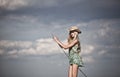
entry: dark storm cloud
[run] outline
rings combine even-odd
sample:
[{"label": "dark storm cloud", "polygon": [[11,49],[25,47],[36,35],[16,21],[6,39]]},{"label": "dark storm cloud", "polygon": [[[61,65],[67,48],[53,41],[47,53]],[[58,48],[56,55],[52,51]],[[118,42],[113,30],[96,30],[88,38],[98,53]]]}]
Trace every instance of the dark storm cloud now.
[{"label": "dark storm cloud", "polygon": [[[27,0],[24,1],[26,1],[26,6],[22,8],[20,8],[13,10],[4,10],[4,9],[2,10],[0,15],[3,16],[11,14],[22,15],[20,14],[25,15],[32,15],[40,17],[44,20],[50,19],[51,20],[55,20],[56,18],[61,19],[71,20],[73,19],[78,21],[87,20],[96,19],[107,18],[105,19],[114,18],[120,18],[120,1],[118,0],[99,0],[101,1],[97,0],[79,0],[81,1],[77,0],[74,1],[70,0],[65,1],[61,0],[63,1],[57,0],[52,0],[52,2],[50,1],[47,2],[47,0],[44,1],[40,0],[31,1],[31,2]],[[27,4],[28,1],[29,4]]]}]

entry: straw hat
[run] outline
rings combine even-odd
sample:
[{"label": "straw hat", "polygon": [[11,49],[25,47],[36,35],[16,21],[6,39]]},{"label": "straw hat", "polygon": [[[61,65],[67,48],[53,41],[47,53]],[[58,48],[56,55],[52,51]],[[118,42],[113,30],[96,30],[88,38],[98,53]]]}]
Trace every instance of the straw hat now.
[{"label": "straw hat", "polygon": [[69,32],[74,31],[78,31],[76,32],[81,33],[80,29],[76,26],[73,26],[69,28]]}]

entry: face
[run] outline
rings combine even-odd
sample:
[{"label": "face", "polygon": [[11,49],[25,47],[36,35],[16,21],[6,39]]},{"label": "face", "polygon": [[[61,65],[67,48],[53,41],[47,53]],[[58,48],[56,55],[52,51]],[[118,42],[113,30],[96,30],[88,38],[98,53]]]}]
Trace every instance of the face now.
[{"label": "face", "polygon": [[70,34],[70,35],[73,39],[77,34],[78,36],[78,32],[74,31],[71,31]]}]

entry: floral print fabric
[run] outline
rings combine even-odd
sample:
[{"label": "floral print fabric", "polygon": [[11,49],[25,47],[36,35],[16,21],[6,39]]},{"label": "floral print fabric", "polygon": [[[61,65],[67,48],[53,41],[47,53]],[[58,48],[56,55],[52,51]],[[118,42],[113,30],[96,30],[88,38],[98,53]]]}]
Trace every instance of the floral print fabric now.
[{"label": "floral print fabric", "polygon": [[79,53],[80,53],[78,49],[78,45],[77,45],[73,46],[73,47],[69,49],[69,60],[70,66],[72,64],[76,64],[80,67],[83,67],[83,63],[82,58]]}]

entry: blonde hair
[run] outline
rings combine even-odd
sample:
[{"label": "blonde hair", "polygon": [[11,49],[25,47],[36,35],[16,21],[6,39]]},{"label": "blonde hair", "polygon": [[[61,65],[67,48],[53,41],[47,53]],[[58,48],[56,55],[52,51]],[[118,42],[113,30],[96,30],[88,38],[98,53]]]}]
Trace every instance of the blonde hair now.
[{"label": "blonde hair", "polygon": [[78,35],[74,38],[71,37],[69,32],[68,42],[69,44],[76,39],[78,40],[78,43],[76,45],[78,46],[77,50],[79,51],[77,52],[81,52],[81,47]]},{"label": "blonde hair", "polygon": [[72,41],[76,39],[79,40],[78,34],[76,37],[72,38],[69,32],[68,41],[69,45]]}]

